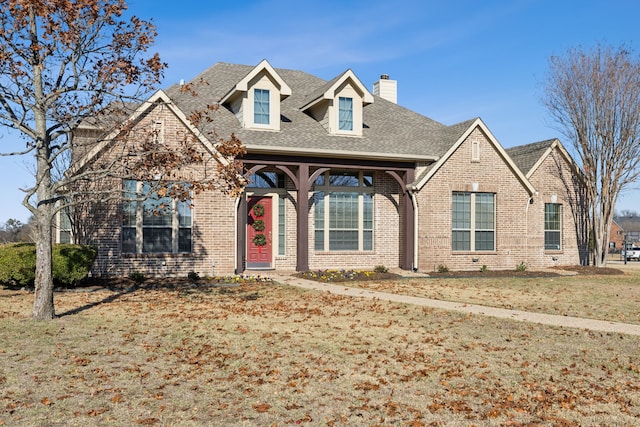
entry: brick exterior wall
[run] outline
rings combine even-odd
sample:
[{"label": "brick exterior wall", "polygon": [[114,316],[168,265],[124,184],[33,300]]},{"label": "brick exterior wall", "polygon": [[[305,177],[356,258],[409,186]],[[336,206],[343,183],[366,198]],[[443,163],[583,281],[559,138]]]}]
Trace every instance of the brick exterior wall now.
[{"label": "brick exterior wall", "polygon": [[[416,195],[418,208],[418,269],[425,272],[437,270],[441,265],[453,270],[474,270],[486,265],[488,269],[515,269],[522,261],[531,269],[563,264],[578,264],[581,254],[578,244],[580,233],[575,224],[579,207],[575,205],[576,195],[575,187],[568,185],[566,177],[571,177],[569,166],[560,155],[549,156],[529,180],[539,192],[531,197],[524,185],[481,129],[477,127]],[[150,276],[184,276],[192,270],[203,276],[232,274],[240,267],[236,265],[237,244],[238,200],[217,192],[205,192],[194,195],[192,217],[193,253],[169,254],[123,254],[121,240],[123,211],[120,203],[104,203],[99,211],[93,214],[101,219],[102,226],[96,230],[90,241],[100,251],[92,274],[100,276],[125,276],[133,272],[141,272]],[[374,176],[374,251],[316,251],[314,247],[314,219],[313,188],[309,194],[309,269],[373,268],[378,265],[394,268],[398,267],[403,256],[404,238],[402,234],[405,204],[397,181],[384,171],[375,171]],[[474,251],[452,252],[452,195],[454,191],[495,193],[495,250],[488,252]],[[285,253],[280,256],[276,245],[273,268],[292,272],[296,268],[297,222],[297,193],[290,179],[286,176],[284,189],[247,190],[247,194],[272,194],[276,206],[278,198],[285,198],[286,236]],[[544,204],[554,201],[563,205],[562,249],[558,251],[544,251]],[[144,129],[161,119],[166,138],[186,132],[183,123],[166,108],[155,108],[139,121],[139,126]],[[200,168],[192,167],[182,172],[184,179],[196,179],[204,173]],[[472,160],[472,146],[475,141],[480,146],[480,161]],[[102,180],[110,188],[122,188],[120,180]],[[112,158],[118,150],[106,150],[100,160]]]},{"label": "brick exterior wall", "polygon": [[[122,203],[104,203],[97,212],[90,213],[100,219],[101,226],[96,230],[89,243],[98,246],[98,257],[92,273],[97,276],[126,276],[133,272],[140,272],[150,276],[161,277],[184,276],[191,270],[201,275],[221,275],[232,274],[236,271],[237,229],[238,200],[217,192],[203,192],[193,196],[192,221],[193,253],[131,254],[122,252]],[[394,268],[399,265],[403,238],[400,231],[402,210],[400,192],[397,182],[388,174],[379,171],[374,174],[374,251],[316,252],[314,248],[314,210],[311,202],[309,212],[309,264],[311,269],[342,268],[372,268],[379,264]],[[278,270],[296,270],[297,223],[296,219],[297,194],[290,179],[286,176],[284,189],[247,189],[247,194],[264,194],[274,196],[274,205],[280,197],[285,199],[286,236],[285,255],[278,255],[276,245],[273,267]],[[137,126],[141,129],[147,129],[156,121],[162,121],[165,139],[187,131],[182,122],[166,109],[155,108],[143,117]],[[193,179],[203,172],[192,167],[182,172],[185,179]],[[109,188],[122,188],[122,181],[115,179],[102,181]],[[96,161],[113,159],[117,150],[106,150]],[[277,233],[277,225],[273,231]]]},{"label": "brick exterior wall", "polygon": [[[531,197],[523,184],[480,129],[475,129],[417,195],[419,208],[418,265],[421,271],[436,271],[442,265],[451,270],[476,270],[486,265],[488,269],[514,269],[523,261],[530,270],[559,265],[578,264],[580,260],[574,214],[579,215],[579,207],[575,206],[576,192],[564,183],[571,176],[568,164],[559,155],[549,156],[532,177],[531,183],[540,193]],[[477,192],[495,193],[495,251],[452,251],[452,192],[473,192],[473,183],[477,184]],[[544,203],[550,203],[554,194],[558,203],[563,203],[562,251],[544,251]],[[480,162],[471,160],[472,141],[480,142]]]},{"label": "brick exterior wall", "polygon": [[[445,266],[450,270],[462,271],[480,269],[484,264],[489,269],[515,269],[518,264],[526,261],[528,193],[524,187],[507,164],[480,129],[475,129],[418,193],[419,218],[418,247],[418,266],[421,271],[436,271],[441,266]],[[452,193],[456,191],[472,192],[474,183],[477,183],[477,192],[495,193],[495,251],[488,252],[452,251]],[[480,145],[480,161],[472,161],[472,143],[475,139]]]},{"label": "brick exterior wall", "polygon": [[[623,248],[624,244],[624,231],[617,222],[613,221],[611,225],[610,234],[610,239],[609,252],[619,252]],[[613,244],[613,247],[610,245]]]},{"label": "brick exterior wall", "polygon": [[[529,178],[538,193],[534,197],[534,202],[530,207],[529,246],[529,263],[536,267],[551,267],[557,265],[576,265],[585,262],[587,255],[586,251],[587,233],[584,227],[585,221],[585,208],[580,205],[579,184],[575,181],[575,177],[567,160],[556,148],[542,163]],[[562,205],[561,244],[561,250],[544,250],[544,212],[546,203],[556,203]]]},{"label": "brick exterior wall", "polygon": [[[236,213],[237,200],[218,192],[204,192],[193,196],[192,225],[192,235],[193,249],[192,253],[135,254],[123,253],[121,241],[123,211],[121,203],[106,203],[97,211],[90,214],[100,217],[101,227],[95,231],[89,243],[98,246],[98,255],[92,274],[99,276],[125,276],[133,272],[138,272],[157,277],[186,276],[187,272],[194,271],[201,275],[222,274],[232,274],[235,270]],[[176,135],[183,134],[188,131],[184,124],[167,109],[156,107],[143,116],[137,125],[137,129],[150,129],[154,121],[163,121],[164,136],[168,142]],[[180,172],[179,177],[185,180],[197,179],[205,173],[201,166],[193,166]],[[104,179],[103,184],[108,188],[117,189],[122,187],[122,181],[115,179]],[[117,149],[106,150],[96,161],[116,159]]]}]

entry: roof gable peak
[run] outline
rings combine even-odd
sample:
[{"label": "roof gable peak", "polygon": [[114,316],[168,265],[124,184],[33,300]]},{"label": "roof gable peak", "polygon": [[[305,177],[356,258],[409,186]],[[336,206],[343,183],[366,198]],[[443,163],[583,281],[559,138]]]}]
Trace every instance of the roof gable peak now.
[{"label": "roof gable peak", "polygon": [[266,59],[263,59],[260,63],[253,68],[249,73],[238,82],[235,85],[221,100],[220,103],[223,104],[237,93],[240,92],[246,92],[248,91],[253,80],[262,73],[267,74],[278,88],[279,88],[280,98],[282,100],[291,95],[292,91],[291,89],[276,71]]}]

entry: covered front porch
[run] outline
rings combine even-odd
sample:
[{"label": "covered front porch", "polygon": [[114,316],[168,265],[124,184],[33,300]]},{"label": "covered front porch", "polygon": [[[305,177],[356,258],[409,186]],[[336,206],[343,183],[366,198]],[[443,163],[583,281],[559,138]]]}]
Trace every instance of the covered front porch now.
[{"label": "covered front porch", "polygon": [[414,181],[415,165],[410,162],[341,159],[337,158],[277,156],[253,154],[243,159],[249,183],[237,204],[237,236],[236,271],[276,269],[303,271],[319,268],[360,268],[378,265],[409,270],[414,269],[415,217],[414,201],[407,187]]}]

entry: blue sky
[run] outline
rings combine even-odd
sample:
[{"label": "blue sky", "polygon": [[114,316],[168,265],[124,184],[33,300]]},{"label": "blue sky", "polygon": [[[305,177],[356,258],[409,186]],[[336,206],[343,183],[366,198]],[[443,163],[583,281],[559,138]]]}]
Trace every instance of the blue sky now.
[{"label": "blue sky", "polygon": [[[448,125],[480,116],[501,144],[509,147],[562,136],[554,128],[540,100],[550,55],[563,55],[571,47],[590,47],[599,42],[616,46],[624,43],[638,54],[640,3],[635,0],[584,1],[514,0],[510,1],[444,0],[326,0],[320,1],[280,0],[183,0],[179,2],[162,2],[155,0],[128,0],[130,12],[142,18],[153,19],[159,32],[155,48],[169,65],[162,87],[190,79],[217,61],[255,65],[265,58],[275,67],[302,70],[328,80],[350,68],[370,90],[382,73],[398,81],[398,104]],[[0,225],[11,217],[26,222],[30,214],[21,206],[22,194],[17,187],[32,185],[31,159],[0,157],[0,174],[5,201],[0,211]],[[640,211],[640,183],[624,194],[615,209]],[[15,150],[24,145],[0,128],[0,151]]]}]

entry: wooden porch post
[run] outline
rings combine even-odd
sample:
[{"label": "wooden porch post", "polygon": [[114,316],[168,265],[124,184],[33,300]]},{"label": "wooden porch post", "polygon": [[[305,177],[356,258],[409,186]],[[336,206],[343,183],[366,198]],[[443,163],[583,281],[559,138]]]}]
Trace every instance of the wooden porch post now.
[{"label": "wooden porch post", "polygon": [[297,215],[297,262],[296,271],[309,271],[308,253],[309,237],[308,217],[309,203],[309,168],[308,164],[301,163],[298,168],[297,174],[298,186]]},{"label": "wooden porch post", "polygon": [[[413,265],[414,257],[415,230],[414,211],[414,206],[412,201],[412,197],[406,187],[402,197],[403,198],[404,226],[402,231],[404,238],[404,246],[403,251],[404,255],[401,261],[401,268],[404,270],[410,270],[418,267]],[[405,186],[414,182],[414,174],[413,170],[410,170],[405,173]]]},{"label": "wooden porch post", "polygon": [[247,210],[247,202],[246,193],[242,193],[238,204],[237,219],[237,243],[236,266],[236,274],[242,274],[246,269],[246,232]]}]

